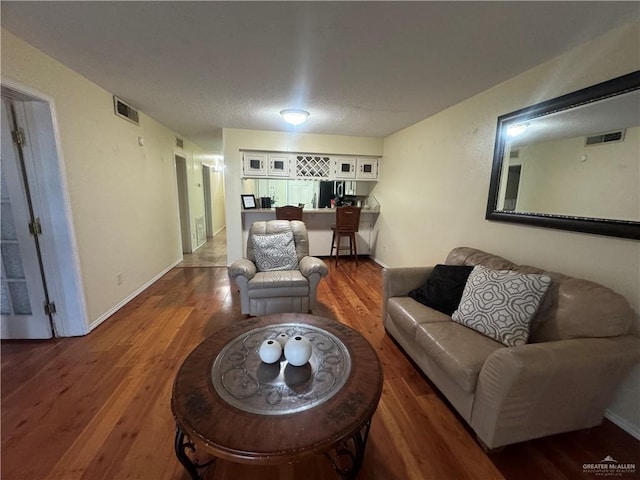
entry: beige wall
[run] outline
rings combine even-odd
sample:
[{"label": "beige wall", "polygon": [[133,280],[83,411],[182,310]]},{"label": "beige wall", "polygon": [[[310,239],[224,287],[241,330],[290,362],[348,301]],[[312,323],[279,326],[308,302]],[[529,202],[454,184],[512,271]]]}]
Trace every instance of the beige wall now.
[{"label": "beige wall", "polygon": [[540,143],[520,147],[518,161],[522,166],[517,207],[517,211],[551,213],[566,215],[606,218],[640,221],[640,127],[626,129],[624,141],[585,147],[585,136]]},{"label": "beige wall", "polygon": [[[87,325],[98,324],[134,293],[181,258],[174,157],[175,133],[142,113],[139,127],[114,115],[111,94],[2,29],[2,77],[38,91],[54,100],[75,233],[88,315]],[[191,159],[199,150],[187,142],[186,152]],[[145,146],[138,146],[138,136],[144,137]],[[116,276],[122,273],[122,285],[117,285]]]},{"label": "beige wall", "polygon": [[[431,265],[442,261],[454,246],[472,246],[498,254],[519,263],[530,264],[599,282],[612,288],[626,297],[636,311],[640,311],[640,242],[624,239],[488,221],[484,220],[489,184],[496,124],[499,115],[640,69],[640,28],[637,20],[559,58],[555,59],[386,138],[380,180],[373,192],[381,204],[381,215],[376,225],[378,237],[375,254],[378,260],[390,266]],[[640,434],[640,367],[619,390],[611,410]]]},{"label": "beige wall", "polygon": [[334,135],[300,134],[281,132],[259,131],[236,129],[223,129],[223,142],[225,169],[226,212],[227,230],[227,252],[229,264],[244,256],[243,248],[241,216],[241,201],[242,185],[241,181],[242,169],[242,157],[240,149],[339,154],[381,155],[383,142],[382,138],[340,136]]}]

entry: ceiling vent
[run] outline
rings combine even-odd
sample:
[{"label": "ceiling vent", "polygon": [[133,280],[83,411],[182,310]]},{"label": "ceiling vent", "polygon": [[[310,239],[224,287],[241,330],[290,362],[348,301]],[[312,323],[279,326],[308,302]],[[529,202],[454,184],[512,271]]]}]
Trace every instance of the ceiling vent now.
[{"label": "ceiling vent", "polygon": [[590,146],[607,143],[616,142],[620,142],[624,140],[626,130],[620,130],[616,131],[599,134],[593,135],[585,137],[585,146]]},{"label": "ceiling vent", "polygon": [[139,116],[138,111],[119,98],[115,96],[113,97],[114,103],[114,111],[115,115],[125,119],[135,124],[135,125],[139,125]]},{"label": "ceiling vent", "polygon": [[184,142],[182,138],[176,137],[176,146],[180,148],[184,148]]}]

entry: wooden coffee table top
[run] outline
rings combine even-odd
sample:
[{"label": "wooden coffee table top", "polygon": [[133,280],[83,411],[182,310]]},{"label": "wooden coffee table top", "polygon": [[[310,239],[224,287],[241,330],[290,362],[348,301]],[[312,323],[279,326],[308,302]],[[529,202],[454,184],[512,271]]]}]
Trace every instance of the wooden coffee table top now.
[{"label": "wooden coffee table top", "polygon": [[[172,408],[177,423],[199,449],[204,449],[217,457],[237,462],[273,464],[296,460],[309,454],[328,451],[360,429],[373,416],[382,392],[383,377],[381,365],[373,348],[359,333],[336,321],[307,314],[275,314],[243,320],[215,333],[200,344],[186,359],[177,374],[173,389]],[[319,337],[314,339],[314,356],[306,367],[289,367],[285,361],[270,367],[256,360],[261,338],[274,335],[276,331],[297,327]],[[240,358],[232,375],[224,357],[237,355],[238,345],[246,345],[246,359]],[[317,353],[318,347],[322,348],[333,340],[332,357],[327,359]],[[233,382],[232,397],[225,390],[220,379],[223,373],[227,383]],[[327,381],[338,387],[332,392]],[[344,353],[346,358],[332,358],[337,351],[337,357]],[[322,332],[327,332],[326,338],[322,339]]]}]

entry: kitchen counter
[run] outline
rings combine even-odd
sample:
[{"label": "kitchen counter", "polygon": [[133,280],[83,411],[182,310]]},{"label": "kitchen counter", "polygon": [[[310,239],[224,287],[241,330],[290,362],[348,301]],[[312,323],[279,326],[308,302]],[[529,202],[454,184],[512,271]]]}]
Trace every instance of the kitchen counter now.
[{"label": "kitchen counter", "polygon": [[[303,208],[303,215],[308,214],[335,214],[335,208]],[[275,216],[275,206],[274,208],[264,209],[243,209],[242,212],[244,214],[260,214],[271,213]],[[379,213],[379,209],[365,209],[364,206],[361,211],[361,215],[367,213]]]},{"label": "kitchen counter", "polygon": [[[303,220],[307,228],[309,239],[310,256],[329,256],[332,236],[331,225],[335,223],[335,217],[336,209],[326,208],[304,208],[303,213]],[[380,212],[379,209],[363,209],[361,210],[359,230],[356,236],[357,248],[359,255],[369,255],[371,251],[371,232]],[[268,209],[242,209],[243,242],[243,252],[246,252],[246,242],[250,225],[256,221],[266,221],[275,219],[275,208]]]}]

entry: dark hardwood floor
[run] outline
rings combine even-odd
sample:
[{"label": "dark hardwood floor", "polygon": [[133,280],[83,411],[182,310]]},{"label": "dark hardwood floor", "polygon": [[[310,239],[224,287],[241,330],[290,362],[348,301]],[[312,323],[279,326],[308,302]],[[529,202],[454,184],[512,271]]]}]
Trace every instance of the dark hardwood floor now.
[{"label": "dark hardwood floor", "polygon": [[[237,290],[230,285],[225,268],[195,268],[175,268],[86,337],[37,341],[3,342],[1,355],[2,479],[12,480],[187,479],[173,452],[174,426],[170,406],[171,387],[176,372],[186,355],[207,336],[230,323],[242,321]],[[362,261],[357,269],[353,262],[343,261],[319,286],[320,306],[312,313],[341,321],[360,331],[376,349],[384,367],[384,391],[372,427],[360,479],[392,480],[445,479],[596,479],[595,474],[582,472],[584,463],[597,463],[609,455],[622,463],[634,463],[640,468],[640,442],[606,420],[599,427],[509,446],[499,453],[486,455],[474,439],[473,434],[428,380],[421,375],[384,330],[381,321],[381,267],[370,261]],[[334,479],[336,475],[324,457],[315,457],[297,464],[274,467],[256,467],[220,461],[205,475],[210,479]],[[623,479],[638,478],[638,473],[619,476]]]}]

